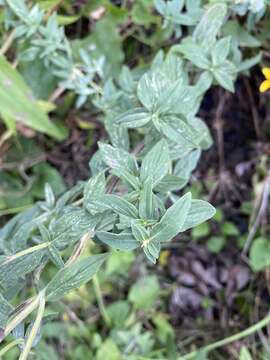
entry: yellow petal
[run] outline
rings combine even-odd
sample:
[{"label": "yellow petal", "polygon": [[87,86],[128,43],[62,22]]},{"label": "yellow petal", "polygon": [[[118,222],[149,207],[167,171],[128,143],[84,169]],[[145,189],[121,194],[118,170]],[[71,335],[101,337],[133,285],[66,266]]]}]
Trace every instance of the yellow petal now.
[{"label": "yellow petal", "polygon": [[262,72],[267,80],[270,80],[270,68],[266,67],[265,66],[262,70]]},{"label": "yellow petal", "polygon": [[262,82],[259,89],[261,93],[262,93],[270,89],[270,80],[266,80]]},{"label": "yellow petal", "polygon": [[164,251],[161,251],[159,259],[159,264],[163,266],[166,266],[168,262],[169,254],[170,256],[170,251],[166,250],[162,250]]}]

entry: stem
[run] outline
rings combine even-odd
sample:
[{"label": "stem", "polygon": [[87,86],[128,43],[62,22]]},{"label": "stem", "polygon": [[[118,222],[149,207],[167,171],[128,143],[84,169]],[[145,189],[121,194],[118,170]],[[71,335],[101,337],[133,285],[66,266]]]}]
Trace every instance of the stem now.
[{"label": "stem", "polygon": [[93,281],[94,289],[98,305],[101,315],[105,323],[109,328],[111,324],[111,322],[105,307],[101,291],[99,281],[97,276],[96,274],[93,278]]},{"label": "stem", "polygon": [[7,258],[0,266],[6,265],[8,263],[18,258],[19,257],[26,255],[35,251],[37,251],[46,248],[50,246],[50,242],[44,242],[46,243],[42,243],[29,248],[21,251],[13,255],[7,257]]},{"label": "stem", "polygon": [[7,345],[1,350],[0,351],[0,360],[4,354],[5,354],[12,348],[23,343],[23,340],[22,339],[18,339],[13,341]]},{"label": "stem", "polygon": [[12,214],[16,214],[28,209],[32,207],[33,206],[31,203],[30,205],[26,205],[19,207],[7,209],[5,209],[1,211],[0,212],[0,217],[3,216]]},{"label": "stem", "polygon": [[250,335],[256,332],[267,325],[270,321],[270,314],[268,314],[268,315],[257,323],[238,333],[208,345],[198,350],[189,353],[183,356],[179,356],[177,360],[187,360],[192,359],[201,352],[208,352],[220,347],[224,346],[232,342],[234,342]]},{"label": "stem", "polygon": [[0,55],[4,55],[8,50],[12,44],[13,41],[15,36],[16,29],[14,28],[9,34],[7,38],[3,44],[0,50]]},{"label": "stem", "polygon": [[38,333],[41,324],[45,309],[45,298],[44,293],[40,293],[38,312],[32,328],[29,335],[26,343],[22,353],[21,354],[19,358],[19,360],[27,360],[28,356],[30,352],[34,341]]},{"label": "stem", "polygon": [[3,339],[10,334],[13,329],[27,317],[31,313],[38,307],[39,303],[40,300],[38,296],[32,300],[31,301],[27,306],[10,321],[6,327],[4,331],[4,335]]}]

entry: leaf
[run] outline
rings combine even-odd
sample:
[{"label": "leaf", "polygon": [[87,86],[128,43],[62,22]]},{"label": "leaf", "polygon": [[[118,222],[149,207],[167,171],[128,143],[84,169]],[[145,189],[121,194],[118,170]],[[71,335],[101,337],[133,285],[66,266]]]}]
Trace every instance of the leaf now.
[{"label": "leaf", "polygon": [[110,338],[107,338],[98,348],[96,356],[96,360],[105,360],[103,359],[110,360],[121,360],[122,358],[120,351],[118,347],[114,341]]},{"label": "leaf", "polygon": [[227,36],[217,41],[214,46],[211,53],[212,57],[213,64],[214,66],[221,65],[223,64],[227,57],[229,53],[231,44],[231,36]]},{"label": "leaf", "polygon": [[208,69],[212,66],[203,47],[201,44],[197,44],[190,38],[186,38],[188,39],[183,40],[181,44],[176,46],[175,47],[174,49],[184,55],[185,58],[189,60],[196,66],[203,69]]},{"label": "leaf", "polygon": [[187,183],[188,179],[187,178],[179,177],[174,175],[168,174],[169,175],[165,175],[155,188],[155,191],[160,192],[166,194],[169,192],[179,190],[183,188]]},{"label": "leaf", "polygon": [[243,61],[238,65],[237,66],[237,71],[240,72],[246,71],[250,69],[252,67],[260,63],[262,59],[262,52],[259,52],[258,54],[250,58],[246,59]]},{"label": "leaf", "polygon": [[154,219],[155,217],[154,199],[153,196],[153,188],[152,179],[147,179],[144,183],[142,189],[140,193],[139,204],[139,215],[141,219]]},{"label": "leaf", "polygon": [[201,155],[201,151],[199,150],[194,150],[189,153],[185,156],[181,157],[176,163],[175,167],[174,168],[174,173],[176,176],[184,178],[189,179],[191,173],[195,168]]},{"label": "leaf", "polygon": [[269,239],[265,239],[265,238],[260,237],[254,240],[250,250],[250,259],[251,265],[253,269],[255,272],[260,271],[264,269],[269,266],[270,266],[270,243]]},{"label": "leaf", "polygon": [[99,143],[99,147],[102,159],[108,166],[117,171],[117,170],[130,172],[131,174],[136,175],[138,170],[138,168],[136,160],[134,156],[130,154],[126,151],[122,149],[113,147],[113,146],[106,144]]},{"label": "leaf", "polygon": [[93,58],[99,58],[104,55],[106,59],[105,64],[105,78],[117,76],[120,71],[124,57],[124,54],[122,48],[122,44],[121,37],[117,30],[117,27],[111,16],[105,16],[96,23],[95,27],[90,36],[87,36],[82,39],[77,39],[72,41],[73,52],[77,57],[80,49],[91,49],[91,54]]},{"label": "leaf", "polygon": [[123,328],[130,312],[131,305],[127,302],[129,301],[119,300],[121,301],[116,301],[107,307],[107,312],[110,319],[114,327],[119,329]]},{"label": "leaf", "polygon": [[0,57],[0,103],[1,113],[15,119],[15,120],[24,124],[35,130],[45,133],[59,140],[63,140],[66,136],[66,131],[61,129],[51,122],[45,113],[41,110],[39,106],[33,98],[30,89],[28,88],[20,74],[6,61],[4,57]]},{"label": "leaf", "polygon": [[136,309],[142,309],[144,310],[151,309],[154,305],[157,299],[160,292],[160,289],[158,281],[156,276],[147,276],[138,280],[131,288],[129,292],[128,297],[129,301],[134,305]]},{"label": "leaf", "polygon": [[150,238],[149,233],[145,227],[143,226],[138,222],[133,222],[132,225],[132,233],[134,237],[138,242],[142,243],[151,239],[148,238]]},{"label": "leaf", "polygon": [[159,223],[154,226],[151,235],[151,239],[155,241],[163,242],[171,240],[174,237],[180,232],[181,232],[191,206],[191,193],[187,193],[178,200],[169,208],[167,210],[161,219]]},{"label": "leaf", "polygon": [[246,346],[242,346],[240,351],[240,355],[239,360],[252,360],[252,357],[247,347]]},{"label": "leaf", "polygon": [[140,189],[140,181],[138,177],[133,175],[127,171],[122,169],[123,170],[117,169],[119,170],[114,170],[113,169],[112,174],[122,179],[123,182],[130,185],[133,189],[138,190]]},{"label": "leaf", "polygon": [[32,61],[27,61],[19,63],[19,69],[26,83],[31,89],[36,98],[39,99],[47,100],[53,92],[57,86],[57,78],[46,68],[42,59],[36,58]]},{"label": "leaf", "polygon": [[215,42],[217,36],[225,19],[227,12],[227,6],[223,3],[217,3],[212,5],[206,10],[201,19],[199,23],[196,27],[193,33],[193,37],[197,43],[201,45],[203,48],[207,49],[211,47]]},{"label": "leaf", "polygon": [[51,301],[55,301],[59,299],[65,295],[72,290],[79,287],[90,280],[97,272],[102,264],[107,257],[107,253],[104,254],[96,255],[85,257],[71,264],[66,266],[59,271],[49,283],[46,287],[46,300]]},{"label": "leaf", "polygon": [[236,67],[230,62],[226,61],[223,65],[218,68],[213,69],[213,74],[217,82],[228,91],[234,92],[234,81],[237,71]]},{"label": "leaf", "polygon": [[103,171],[97,174],[89,179],[84,188],[84,193],[83,202],[84,206],[89,212],[94,214],[95,212],[95,206],[92,205],[92,200],[94,196],[101,195],[105,194],[106,188],[106,184],[105,175]]},{"label": "leaf", "polygon": [[138,212],[135,206],[123,198],[119,196],[110,194],[106,194],[102,196],[95,196],[92,200],[93,206],[96,206],[96,209],[101,211],[110,210],[111,210],[120,215],[122,215],[133,218],[137,218],[138,214]]},{"label": "leaf", "polygon": [[48,250],[48,256],[53,263],[59,268],[61,268],[65,265],[60,254],[60,253],[56,247],[53,243],[53,242],[49,245]]},{"label": "leaf", "polygon": [[107,245],[108,245],[113,248],[119,250],[133,250],[139,246],[140,244],[134,237],[131,232],[122,232],[118,234],[114,233],[111,233],[103,231],[97,231],[96,234],[99,240]]},{"label": "leaf", "polygon": [[214,207],[212,205],[205,201],[201,200],[192,200],[191,205],[189,210],[185,221],[182,227],[181,232],[183,232],[190,228],[197,226],[213,217],[215,215],[216,211]]},{"label": "leaf", "polygon": [[184,121],[174,116],[169,116],[171,117],[166,117],[166,123],[165,121],[161,124],[160,129],[162,133],[172,141],[179,144],[180,142],[182,148],[184,152],[188,152],[199,146],[199,141],[203,134],[199,133],[191,124]]},{"label": "leaf", "polygon": [[21,279],[23,279],[25,275],[31,272],[37,268],[42,262],[42,260],[45,254],[46,250],[42,249],[38,250],[32,252],[20,255],[14,254],[15,255],[6,256],[5,260],[0,265],[0,285],[6,289],[13,286],[17,282]]},{"label": "leaf", "polygon": [[170,168],[170,162],[169,151],[167,143],[165,140],[160,140],[147,154],[144,158],[141,165],[141,170],[140,175],[141,181],[145,181],[147,179],[151,179],[154,186],[167,174]]},{"label": "leaf", "polygon": [[[6,323],[8,319],[10,314],[13,310],[14,309],[12,305],[5,299],[1,293],[0,294],[0,330],[6,326]],[[1,334],[0,336],[0,343],[1,341]]]},{"label": "leaf", "polygon": [[100,216],[93,216],[83,209],[74,207],[69,207],[68,211],[59,216],[56,220],[51,223],[49,228],[52,240],[56,248],[60,250],[79,241],[82,236],[87,233],[92,233],[100,220]]},{"label": "leaf", "polygon": [[168,83],[168,82],[164,75],[160,73],[156,72],[148,72],[142,76],[138,83],[137,92],[138,97],[141,102],[148,111],[153,113],[156,109],[157,104],[158,100],[162,94]]},{"label": "leaf", "polygon": [[115,119],[116,124],[118,124],[128,128],[139,128],[144,126],[150,122],[152,118],[152,117],[151,113],[150,113],[143,108],[134,108],[122,114]]}]

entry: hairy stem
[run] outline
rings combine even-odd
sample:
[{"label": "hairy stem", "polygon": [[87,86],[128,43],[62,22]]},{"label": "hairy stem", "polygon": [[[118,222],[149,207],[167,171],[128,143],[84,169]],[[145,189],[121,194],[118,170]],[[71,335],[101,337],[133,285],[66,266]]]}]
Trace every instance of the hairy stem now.
[{"label": "hairy stem", "polygon": [[21,354],[19,360],[27,360],[29,354],[31,350],[32,346],[40,328],[45,309],[45,296],[42,292],[40,295],[38,311],[37,315],[29,335],[22,353]]},{"label": "hairy stem", "polygon": [[108,327],[111,325],[111,322],[107,312],[105,306],[102,295],[99,282],[97,275],[96,274],[93,278],[93,283],[97,301],[100,312],[103,319],[105,323]]}]

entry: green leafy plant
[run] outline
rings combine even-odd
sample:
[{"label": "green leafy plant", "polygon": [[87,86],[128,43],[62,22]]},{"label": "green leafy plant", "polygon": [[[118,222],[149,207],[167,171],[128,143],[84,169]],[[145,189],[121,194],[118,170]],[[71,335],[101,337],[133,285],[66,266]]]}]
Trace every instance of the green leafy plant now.
[{"label": "green leafy plant", "polygon": [[[42,325],[46,320],[45,305],[59,300],[72,290],[81,286],[93,278],[98,289],[98,282],[96,274],[110,253],[96,254],[106,247],[126,251],[142,251],[150,262],[156,263],[163,245],[185,231],[196,227],[214,216],[215,210],[212,205],[203,200],[193,198],[190,192],[184,190],[199,160],[201,153],[212,145],[212,140],[207,126],[197,114],[204,95],[211,85],[219,85],[230,91],[234,91],[234,82],[239,71],[246,71],[261,60],[260,54],[244,60],[240,52],[241,42],[231,27],[224,30],[223,24],[229,11],[233,11],[234,7],[221,2],[204,7],[198,0],[193,8],[193,1],[155,1],[156,10],[164,17],[164,27],[180,36],[182,26],[187,26],[189,34],[167,51],[159,51],[149,66],[134,71],[125,66],[114,77],[108,74],[108,56],[97,55],[92,48],[81,49],[67,39],[56,13],[51,14],[34,4],[30,9],[24,1],[7,0],[2,2],[6,13],[4,25],[10,32],[9,42],[14,41],[17,47],[16,60],[23,67],[37,59],[40,68],[48,72],[57,87],[51,96],[44,100],[55,101],[65,90],[76,96],[76,107],[94,105],[108,134],[108,139],[99,142],[97,151],[90,160],[91,177],[86,181],[82,181],[61,195],[56,197],[49,183],[45,187],[44,200],[36,202],[34,206],[12,218],[0,231],[0,339],[5,340],[9,336],[15,338],[13,345],[19,345],[21,351],[20,359],[25,360],[38,341]],[[2,117],[9,129],[14,128],[14,122],[19,121],[32,128],[60,139],[65,136],[65,131],[51,122],[36,101],[28,98],[28,88],[17,71],[2,57],[0,61],[0,100]],[[140,335],[141,330],[138,326],[129,331],[128,337],[136,336],[141,342],[142,348],[151,348],[150,334]],[[151,305],[159,290],[155,278],[149,277],[145,280],[148,285],[147,302]],[[136,295],[143,284],[139,283],[130,291],[129,300],[138,308],[143,307]],[[98,358],[102,358],[107,351],[118,351],[111,342],[106,342],[99,351]],[[96,246],[93,254],[81,255],[92,241]],[[44,276],[44,269],[53,266],[51,279]],[[11,348],[9,344],[0,351],[1,355]],[[35,320],[27,321],[36,312]],[[129,341],[122,337],[123,346]],[[10,89],[6,92],[3,87],[3,83]]]}]

